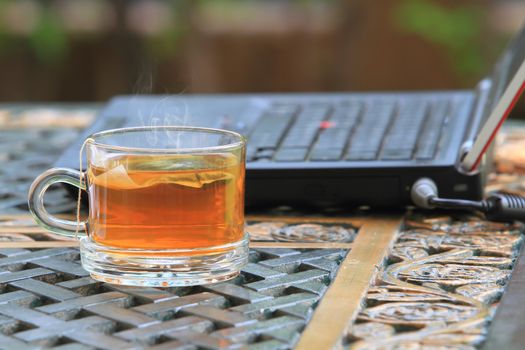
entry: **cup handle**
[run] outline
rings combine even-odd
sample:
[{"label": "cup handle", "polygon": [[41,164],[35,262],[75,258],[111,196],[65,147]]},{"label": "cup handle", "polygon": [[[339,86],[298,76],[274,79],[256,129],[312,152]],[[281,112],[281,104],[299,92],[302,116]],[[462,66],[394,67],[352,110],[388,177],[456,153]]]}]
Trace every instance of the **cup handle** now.
[{"label": "cup handle", "polygon": [[29,190],[28,203],[30,212],[40,226],[52,232],[69,237],[75,237],[78,235],[85,236],[87,221],[83,221],[79,222],[68,220],[58,218],[48,213],[44,206],[44,195],[48,187],[56,183],[66,183],[77,187],[82,190],[86,191],[86,185],[81,180],[81,173],[75,170],[66,168],[52,168],[39,175],[33,182]]}]

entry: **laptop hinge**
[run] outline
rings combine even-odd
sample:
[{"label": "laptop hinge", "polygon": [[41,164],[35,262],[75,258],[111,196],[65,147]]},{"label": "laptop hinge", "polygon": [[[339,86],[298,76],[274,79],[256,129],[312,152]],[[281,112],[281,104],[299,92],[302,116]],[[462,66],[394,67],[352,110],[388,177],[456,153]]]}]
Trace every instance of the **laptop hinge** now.
[{"label": "laptop hinge", "polygon": [[486,107],[488,102],[489,96],[492,86],[492,81],[487,78],[480,81],[476,87],[476,101],[472,113],[471,121],[467,129],[467,134],[465,140],[462,144],[459,151],[459,155],[456,167],[460,172],[465,172],[460,165],[463,159],[471,149],[472,146],[483,124],[484,119],[487,113]]}]

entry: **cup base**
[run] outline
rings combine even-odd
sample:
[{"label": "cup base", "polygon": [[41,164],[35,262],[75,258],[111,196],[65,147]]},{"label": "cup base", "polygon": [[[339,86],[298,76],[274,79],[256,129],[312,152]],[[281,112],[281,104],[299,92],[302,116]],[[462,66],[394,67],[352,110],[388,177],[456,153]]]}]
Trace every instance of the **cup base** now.
[{"label": "cup base", "polygon": [[92,278],[101,281],[116,284],[136,286],[166,287],[199,285],[219,282],[231,279],[237,276],[242,268],[248,261],[248,248],[249,238],[247,234],[242,240],[225,245],[194,249],[146,250],[109,247],[97,243],[88,237],[81,238],[80,247],[82,266],[90,273]]}]

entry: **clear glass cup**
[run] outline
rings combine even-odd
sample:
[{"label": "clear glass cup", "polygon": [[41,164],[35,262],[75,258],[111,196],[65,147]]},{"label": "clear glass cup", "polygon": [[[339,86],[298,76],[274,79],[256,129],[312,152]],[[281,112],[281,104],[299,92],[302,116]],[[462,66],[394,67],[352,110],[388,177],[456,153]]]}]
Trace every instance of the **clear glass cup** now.
[{"label": "clear glass cup", "polygon": [[[196,285],[221,281],[235,277],[247,262],[249,240],[244,228],[245,139],[237,133],[214,129],[187,127],[141,127],[110,130],[94,134],[86,140],[87,168],[84,173],[71,169],[57,168],[48,170],[35,179],[29,191],[29,208],[39,225],[53,232],[71,237],[79,231],[82,266],[97,280],[127,285],[162,286]],[[86,221],[79,222],[62,219],[51,215],[45,210],[43,198],[46,190],[50,185],[60,182],[68,183],[88,192],[89,214]]]}]

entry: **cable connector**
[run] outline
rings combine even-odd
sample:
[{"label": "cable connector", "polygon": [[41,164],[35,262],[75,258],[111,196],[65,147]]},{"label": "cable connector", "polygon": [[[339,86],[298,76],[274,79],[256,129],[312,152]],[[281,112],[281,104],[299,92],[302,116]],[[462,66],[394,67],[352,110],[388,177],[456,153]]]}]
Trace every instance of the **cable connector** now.
[{"label": "cable connector", "polygon": [[411,198],[414,204],[419,207],[427,209],[432,209],[436,207],[430,203],[431,199],[438,197],[438,190],[436,185],[434,181],[428,178],[421,178],[416,181],[412,186],[411,191]]},{"label": "cable connector", "polygon": [[414,204],[420,208],[429,209],[437,208],[444,209],[452,209],[475,210],[484,213],[487,219],[493,221],[518,221],[525,222],[525,198],[517,195],[501,193],[496,193],[484,200],[480,201],[476,201],[457,199],[446,199],[438,197],[438,190],[434,181],[428,178],[421,178],[414,183],[411,189],[411,197]]},{"label": "cable connector", "polygon": [[525,198],[517,195],[500,193],[496,193],[488,198],[483,202],[487,203],[487,210],[484,212],[487,219],[494,221],[518,221],[525,222]]}]

